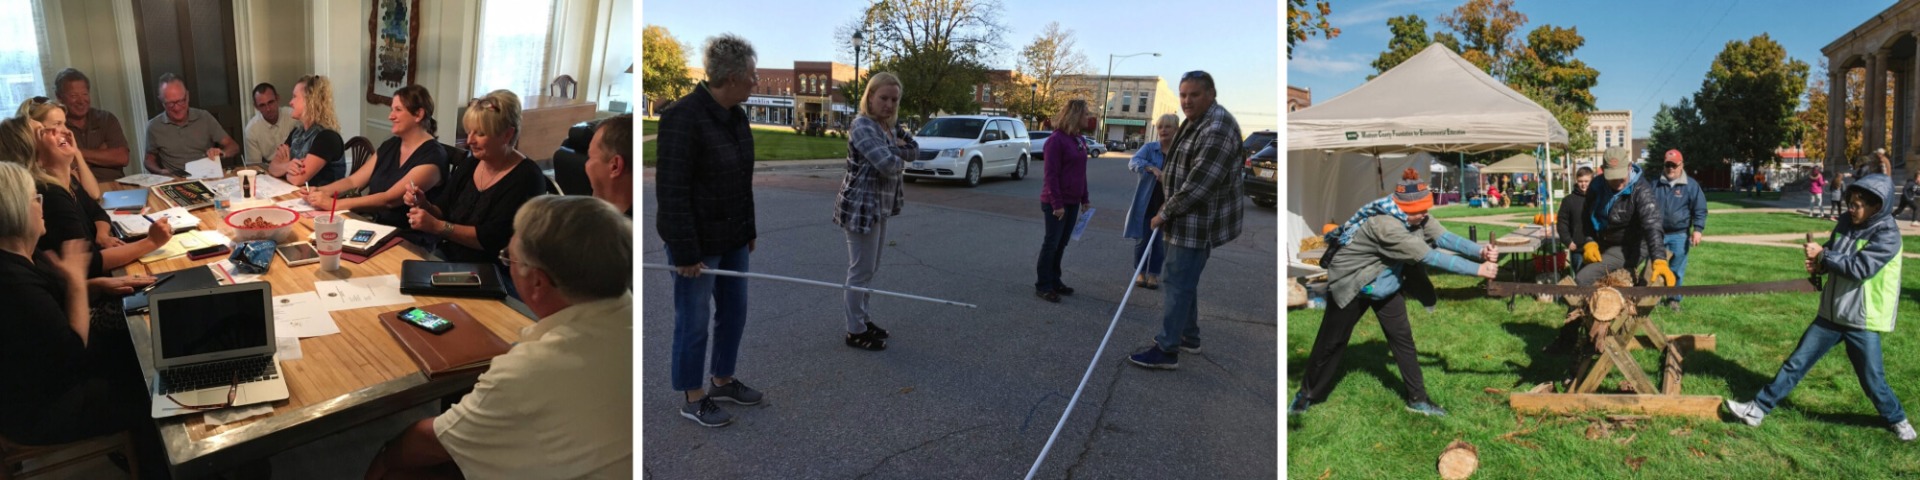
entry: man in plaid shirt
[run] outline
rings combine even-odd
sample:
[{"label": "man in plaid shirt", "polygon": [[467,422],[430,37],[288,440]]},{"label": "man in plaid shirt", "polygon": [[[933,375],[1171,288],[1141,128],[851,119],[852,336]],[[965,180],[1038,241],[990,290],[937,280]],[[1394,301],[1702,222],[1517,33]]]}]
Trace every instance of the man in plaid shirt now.
[{"label": "man in plaid shirt", "polygon": [[1165,203],[1159,215],[1149,222],[1168,246],[1163,279],[1166,295],[1162,334],[1156,337],[1156,344],[1130,356],[1130,362],[1145,368],[1177,369],[1179,352],[1200,353],[1196,286],[1213,249],[1237,238],[1242,231],[1242,185],[1238,169],[1244,157],[1241,131],[1234,117],[1215,102],[1216,90],[1212,77],[1202,70],[1184,74],[1179,85],[1180,105],[1187,118],[1175,138],[1164,172]]}]

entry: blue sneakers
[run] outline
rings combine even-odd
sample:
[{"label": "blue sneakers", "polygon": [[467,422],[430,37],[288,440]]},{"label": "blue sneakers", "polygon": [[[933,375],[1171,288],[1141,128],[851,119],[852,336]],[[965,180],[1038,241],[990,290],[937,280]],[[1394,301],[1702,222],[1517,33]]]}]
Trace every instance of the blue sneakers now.
[{"label": "blue sneakers", "polygon": [[1147,347],[1143,350],[1130,356],[1129,361],[1135,365],[1143,368],[1172,370],[1178,368],[1178,351],[1172,352],[1162,352],[1156,345]]},{"label": "blue sneakers", "polygon": [[1447,416],[1447,411],[1440,407],[1428,401],[1423,401],[1410,404],[1406,407],[1408,411],[1428,416]]},{"label": "blue sneakers", "polygon": [[1308,410],[1312,403],[1305,395],[1304,389],[1296,394],[1288,410],[1288,415],[1292,416],[1304,414]]}]

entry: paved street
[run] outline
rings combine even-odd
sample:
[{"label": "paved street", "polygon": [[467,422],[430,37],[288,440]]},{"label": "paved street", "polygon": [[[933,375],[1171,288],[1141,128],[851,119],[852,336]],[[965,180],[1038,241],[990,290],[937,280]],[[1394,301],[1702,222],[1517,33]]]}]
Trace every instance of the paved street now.
[{"label": "paved street", "polygon": [[[1092,204],[1098,211],[1084,238],[1067,249],[1064,281],[1079,291],[1056,305],[1033,297],[1034,264],[1041,239],[1038,161],[1027,179],[991,178],[971,190],[957,183],[923,181],[906,186],[907,206],[889,225],[889,244],[872,287],[980,305],[972,310],[876,295],[871,302],[876,322],[893,333],[884,353],[845,347],[842,299],[839,290],[754,280],[738,378],[768,395],[759,406],[720,405],[737,416],[733,426],[703,429],[676,414],[683,401],[668,381],[673,325],[669,272],[642,272],[643,336],[641,399],[644,478],[1019,478],[1033,462],[1064,409],[1130,282],[1132,241],[1119,236],[1136,177],[1125,171],[1125,154],[1115,153],[1089,163]],[[1159,327],[1164,290],[1135,290],[1091,381],[1038,478],[1274,478],[1277,474],[1277,348],[1276,213],[1248,202],[1245,233],[1232,244],[1215,250],[1200,285],[1203,354],[1183,354],[1179,371],[1148,371],[1128,365],[1124,356],[1148,344]],[[847,256],[843,235],[830,219],[843,168],[836,162],[771,162],[755,174],[759,242],[750,264],[757,272],[836,282],[845,276]],[[644,179],[643,262],[667,263],[654,224],[652,170]]]}]

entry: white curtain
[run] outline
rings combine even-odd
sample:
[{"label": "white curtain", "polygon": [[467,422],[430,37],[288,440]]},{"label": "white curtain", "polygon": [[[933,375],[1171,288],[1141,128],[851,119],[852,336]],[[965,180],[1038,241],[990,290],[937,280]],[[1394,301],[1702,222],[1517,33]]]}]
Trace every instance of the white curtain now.
[{"label": "white curtain", "polygon": [[553,0],[485,1],[480,32],[481,40],[476,71],[474,96],[478,97],[496,89],[508,89],[523,98],[540,94],[546,86],[551,44]]},{"label": "white curtain", "polygon": [[49,64],[44,17],[37,0],[0,0],[0,106],[5,113],[0,117],[11,116],[18,105],[35,96],[49,96],[47,71],[45,66]]}]

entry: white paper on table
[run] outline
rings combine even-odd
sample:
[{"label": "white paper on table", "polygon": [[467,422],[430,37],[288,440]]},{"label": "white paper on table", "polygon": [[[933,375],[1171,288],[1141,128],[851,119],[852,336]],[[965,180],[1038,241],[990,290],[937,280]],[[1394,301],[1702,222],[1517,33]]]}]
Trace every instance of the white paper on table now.
[{"label": "white paper on table", "polygon": [[218,194],[228,194],[231,199],[238,199],[242,198],[242,186],[239,177],[230,177],[216,180],[203,181],[202,183],[207,186],[209,190]]},{"label": "white paper on table", "polygon": [[314,285],[321,304],[327,312],[343,310],[401,304],[412,304],[416,300],[411,296],[400,293],[400,278],[396,275],[385,275],[381,276],[340,280],[316,281]]},{"label": "white paper on table", "polygon": [[261,281],[262,274],[248,274],[237,271],[231,260],[221,260],[212,264],[208,264],[208,268],[212,269],[218,282],[222,285],[232,285],[242,283],[249,283]]},{"label": "white paper on table", "polygon": [[1071,241],[1079,241],[1082,237],[1082,235],[1096,209],[1090,207],[1080,214],[1076,225],[1071,234]]},{"label": "white paper on table", "polygon": [[303,198],[295,198],[279,202],[275,205],[282,207],[301,213],[317,211],[317,209],[312,206]]},{"label": "white paper on table", "polygon": [[301,359],[303,355],[299,338],[293,337],[280,336],[276,338],[276,350],[275,359],[281,361]]},{"label": "white paper on table", "polygon": [[209,158],[198,159],[187,163],[184,168],[188,178],[199,179],[208,179],[219,178],[223,176],[220,162]]},{"label": "white paper on table", "polygon": [[272,403],[262,403],[250,406],[225,408],[208,412],[204,416],[204,422],[210,425],[222,425],[261,415],[271,414],[273,410]]},{"label": "white paper on table", "polygon": [[275,335],[279,337],[304,338],[337,334],[340,330],[324,306],[316,292],[303,292],[303,293],[275,296],[273,300]]},{"label": "white paper on table", "polygon": [[266,174],[260,174],[255,176],[255,196],[261,198],[272,198],[293,193],[298,190],[296,187],[284,181]]},{"label": "white paper on table", "polygon": [[131,175],[116,179],[119,183],[139,186],[143,188],[150,187],[175,180],[174,178],[161,175],[146,173]]}]

